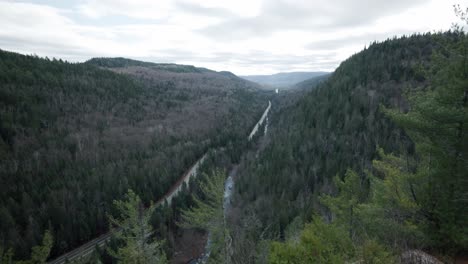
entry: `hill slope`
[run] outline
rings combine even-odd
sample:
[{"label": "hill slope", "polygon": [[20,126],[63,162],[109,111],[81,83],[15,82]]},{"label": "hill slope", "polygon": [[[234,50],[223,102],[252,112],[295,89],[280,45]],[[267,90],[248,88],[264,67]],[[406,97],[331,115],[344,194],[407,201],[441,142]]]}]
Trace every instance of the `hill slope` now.
[{"label": "hill slope", "polygon": [[38,243],[45,229],[52,229],[55,241],[52,256],[68,250],[106,231],[108,227],[106,215],[113,200],[119,198],[130,188],[140,195],[145,203],[158,200],[186,169],[208,149],[213,147],[226,146],[234,153],[246,136],[267,103],[256,86],[235,76],[194,67],[169,64],[155,64],[122,59],[96,59],[76,64],[0,51],[0,196],[0,248],[14,247],[17,258],[25,258],[32,246]]},{"label": "hill slope", "polygon": [[[236,182],[236,194],[237,208],[233,217],[234,239],[238,241],[235,255],[237,259],[246,256],[256,256],[261,259],[261,249],[244,245],[258,245],[262,243],[255,234],[261,234],[264,239],[291,238],[291,246],[298,241],[298,233],[311,218],[313,214],[323,214],[328,221],[337,216],[329,213],[318,199],[320,194],[337,192],[332,179],[335,175],[343,176],[348,168],[357,172],[361,180],[361,189],[370,184],[364,171],[373,171],[372,160],[378,158],[377,147],[381,147],[384,151],[404,155],[409,165],[414,155],[415,149],[413,143],[404,131],[387,118],[380,109],[380,104],[404,113],[410,108],[402,93],[410,88],[427,86],[428,81],[419,69],[427,69],[431,64],[431,55],[440,47],[440,43],[456,43],[461,39],[454,33],[417,35],[375,43],[365,50],[349,58],[324,82],[298,100],[296,104],[288,105],[271,118],[268,138],[257,160],[253,157],[245,161],[239,171],[239,176]],[[389,242],[400,246],[424,245],[422,240],[412,244],[401,237]],[[305,242],[309,241],[311,232],[321,228],[318,224],[305,232]],[[286,250],[289,245],[280,245],[277,251]],[[248,225],[257,226],[246,231],[242,227]],[[337,244],[330,245],[336,248]]]}]

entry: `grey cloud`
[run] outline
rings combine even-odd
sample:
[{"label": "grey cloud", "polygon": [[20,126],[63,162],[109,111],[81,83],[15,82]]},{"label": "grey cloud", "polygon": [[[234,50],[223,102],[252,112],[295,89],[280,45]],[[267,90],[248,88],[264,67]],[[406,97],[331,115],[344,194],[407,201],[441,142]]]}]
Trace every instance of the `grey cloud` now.
[{"label": "grey cloud", "polygon": [[15,36],[3,35],[0,34],[0,47],[7,50],[19,52],[27,54],[36,53],[41,56],[48,56],[65,59],[73,61],[82,61],[90,56],[90,52],[76,45],[69,43],[61,43],[53,41],[49,41],[46,39],[30,39],[19,36]]},{"label": "grey cloud", "polygon": [[358,0],[354,1],[340,0],[319,1],[269,0],[262,7],[260,14],[254,17],[239,17],[229,18],[218,24],[209,26],[199,31],[202,34],[208,37],[227,40],[238,39],[246,39],[255,36],[266,36],[281,30],[304,30],[325,31],[348,28],[368,24],[375,22],[378,18],[403,11],[409,8],[425,2],[425,0],[395,0],[391,1],[385,0]]},{"label": "grey cloud", "polygon": [[175,6],[178,10],[186,12],[191,14],[203,16],[213,17],[217,17],[232,18],[236,16],[233,13],[226,9],[220,8],[209,8],[198,5],[184,1],[176,1]]},{"label": "grey cloud", "polygon": [[[134,8],[125,16],[118,16],[111,12],[103,11],[106,16],[97,27],[92,19],[87,20],[79,19],[80,14],[72,9],[65,11],[43,5],[25,4],[8,5],[12,9],[2,15],[5,28],[32,29],[28,31],[4,30],[0,32],[0,47],[14,51],[59,57],[75,61],[81,61],[93,56],[140,56],[147,53],[151,57],[141,57],[137,59],[159,62],[189,63],[198,66],[208,65],[220,70],[225,66],[238,69],[256,69],[270,71],[315,70],[330,70],[338,66],[344,54],[338,55],[335,51],[343,47],[369,44],[374,39],[380,40],[404,33],[410,33],[401,28],[395,34],[383,32],[377,33],[364,33],[352,29],[361,25],[372,25],[376,20],[389,14],[394,14],[418,5],[426,0],[397,0],[391,1],[373,0],[265,0],[258,15],[254,17],[242,17],[232,12],[227,8],[207,8],[186,0],[174,0],[171,4],[172,16],[191,14],[197,16],[220,18],[221,22],[197,31],[208,38],[207,48],[196,49],[187,45],[181,49],[171,48],[170,42],[159,44],[149,39],[152,46],[144,46],[145,34],[133,34],[133,29],[138,33],[147,31],[150,36],[153,26],[164,25],[167,12],[158,20],[154,19],[148,9],[141,18],[136,19],[127,17],[137,14],[141,5]],[[238,40],[284,32],[288,30],[299,30],[309,40],[313,33],[330,32],[342,32],[334,38],[309,43],[304,47],[310,51],[305,55],[296,50],[292,50],[286,54],[274,54],[266,51],[271,49],[266,41],[248,48],[241,43],[239,48],[225,48],[223,44],[217,40],[232,40],[234,44]],[[300,36],[281,40],[281,45],[295,47],[303,41]],[[111,0],[94,1],[103,7],[112,7]],[[189,43],[193,40],[185,39],[179,33],[175,39]],[[131,46],[142,47],[143,51],[132,53]],[[57,34],[31,34],[46,30]],[[124,3],[118,9],[124,13],[126,5],[132,2]],[[214,52],[213,50],[225,50],[225,52]],[[160,38],[171,38],[170,34]],[[24,22],[24,17],[28,18],[28,23]],[[276,48],[279,44],[272,43]],[[93,26],[83,25],[89,23]],[[113,19],[119,19],[118,23]],[[116,24],[120,26],[109,26]]]},{"label": "grey cloud", "polygon": [[194,58],[200,58],[197,54],[192,51],[188,50],[170,49],[160,49],[156,50],[151,50],[150,53],[155,55],[149,58],[148,57],[142,58],[137,58],[143,60],[147,60],[149,59],[155,62],[171,63],[173,62],[190,60]]},{"label": "grey cloud", "polygon": [[319,40],[306,45],[305,48],[309,50],[335,50],[337,49],[355,45],[362,45],[362,46],[371,44],[374,41],[382,41],[396,36],[407,35],[414,33],[413,31],[402,29],[402,30],[391,32],[368,33],[357,35],[347,36],[330,39]]}]

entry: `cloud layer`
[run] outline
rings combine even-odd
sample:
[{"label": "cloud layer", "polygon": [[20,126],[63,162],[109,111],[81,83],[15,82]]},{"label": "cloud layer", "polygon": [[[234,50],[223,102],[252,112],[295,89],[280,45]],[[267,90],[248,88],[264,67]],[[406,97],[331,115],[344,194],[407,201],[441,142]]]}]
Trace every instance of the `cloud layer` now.
[{"label": "cloud layer", "polygon": [[157,62],[171,62],[189,64],[220,70],[228,70],[238,74],[265,74],[283,71],[308,71],[323,70],[330,71],[336,68],[342,60],[360,50],[372,41],[417,32],[448,29],[456,19],[453,13],[451,0],[392,0],[330,0],[326,1],[310,0],[201,0],[77,0],[64,2],[51,0],[23,1],[0,1],[0,48],[18,52],[66,59],[73,61],[83,61],[96,56],[121,56]]}]

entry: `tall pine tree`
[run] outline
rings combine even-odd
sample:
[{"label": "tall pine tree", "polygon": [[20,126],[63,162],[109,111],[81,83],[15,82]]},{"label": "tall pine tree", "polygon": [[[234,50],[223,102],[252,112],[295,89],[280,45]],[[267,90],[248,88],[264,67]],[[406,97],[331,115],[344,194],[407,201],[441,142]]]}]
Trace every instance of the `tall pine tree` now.
[{"label": "tall pine tree", "polygon": [[228,263],[229,259],[227,246],[228,247],[229,236],[224,215],[224,183],[226,178],[225,173],[219,170],[215,170],[212,174],[208,176],[206,181],[200,185],[201,193],[201,197],[194,197],[195,206],[187,210],[182,210],[182,220],[179,226],[186,228],[199,228],[208,231],[211,243],[210,246],[210,251],[209,263]]},{"label": "tall pine tree", "polygon": [[[423,211],[428,221],[427,233],[432,236],[433,245],[448,250],[468,248],[467,208],[468,208],[468,84],[468,39],[466,33],[459,27],[455,27],[452,39],[440,39],[439,44],[442,50],[434,55],[433,65],[428,72],[429,85],[410,95],[409,98],[411,109],[408,113],[400,113],[394,110],[386,110],[387,114],[397,123],[406,130],[416,145],[419,160],[417,168],[417,172],[421,180],[418,184],[425,187],[422,197],[417,197]],[[468,24],[466,12],[462,12],[460,8],[456,7],[457,12],[464,22]]]},{"label": "tall pine tree", "polygon": [[160,264],[167,263],[166,256],[162,249],[162,242],[150,239],[154,232],[149,222],[152,212],[152,207],[145,211],[141,200],[133,191],[129,190],[124,201],[114,201],[114,205],[119,213],[119,218],[109,217],[109,220],[112,225],[116,226],[119,231],[115,232],[116,238],[123,244],[117,250],[109,249],[109,253],[121,263],[142,264],[147,264],[151,263]]}]

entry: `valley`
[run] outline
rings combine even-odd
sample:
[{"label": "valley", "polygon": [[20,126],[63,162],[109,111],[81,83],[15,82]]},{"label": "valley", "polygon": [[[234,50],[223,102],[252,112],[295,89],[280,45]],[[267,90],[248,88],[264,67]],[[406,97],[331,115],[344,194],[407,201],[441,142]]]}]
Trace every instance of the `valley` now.
[{"label": "valley", "polygon": [[0,98],[0,264],[309,264],[348,263],[373,264],[468,264],[468,21],[468,8],[443,1],[331,1],[325,2],[264,0],[205,2],[168,0],[157,4],[151,1],[0,1]]},{"label": "valley", "polygon": [[[119,230],[114,230],[102,235],[55,259],[47,263],[56,264],[66,263],[70,261],[74,261],[85,258],[92,254],[96,247],[100,248],[105,246],[112,238],[114,232],[119,232]],[[163,204],[170,206],[172,199],[178,195],[183,190],[184,184],[186,187],[193,178],[197,176],[199,168],[207,157],[208,153],[206,153],[192,165],[169,190],[166,194],[157,201],[152,207],[157,207]],[[258,127],[263,124],[268,113],[271,107],[271,102],[269,102],[268,106],[250,133],[247,139],[251,140],[254,135],[258,132]],[[233,184],[232,175],[226,181],[225,199],[230,199],[230,194]]]}]

